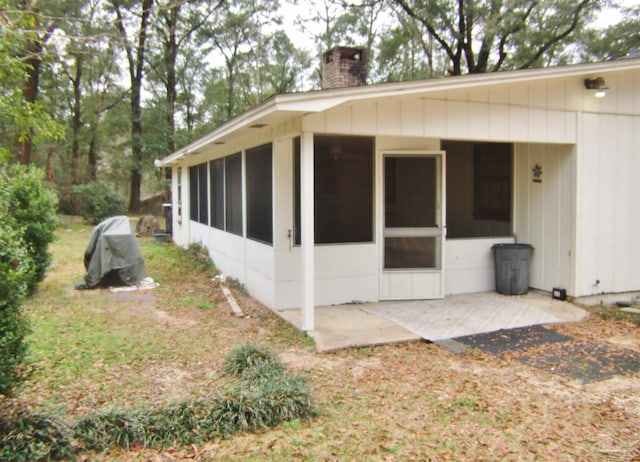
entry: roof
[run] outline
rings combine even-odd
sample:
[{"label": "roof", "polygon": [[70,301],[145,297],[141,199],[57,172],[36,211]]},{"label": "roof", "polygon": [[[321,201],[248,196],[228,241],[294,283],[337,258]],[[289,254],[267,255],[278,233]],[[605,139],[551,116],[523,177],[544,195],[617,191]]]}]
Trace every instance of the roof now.
[{"label": "roof", "polygon": [[276,124],[294,116],[325,111],[342,104],[354,101],[397,96],[408,96],[425,97],[432,93],[471,88],[555,79],[579,76],[585,77],[597,73],[612,72],[640,68],[640,58],[630,58],[611,61],[553,67],[445,77],[422,80],[375,84],[362,86],[275,95],[258,106],[235,117],[201,138],[178,150],[156,163],[157,166],[169,166],[213,144],[223,144],[231,139],[248,133],[253,129]]}]

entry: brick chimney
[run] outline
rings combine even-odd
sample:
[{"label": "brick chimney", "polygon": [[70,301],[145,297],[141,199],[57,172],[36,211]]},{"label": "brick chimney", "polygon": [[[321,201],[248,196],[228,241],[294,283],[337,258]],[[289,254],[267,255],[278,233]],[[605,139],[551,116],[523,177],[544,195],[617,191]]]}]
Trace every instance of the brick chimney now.
[{"label": "brick chimney", "polygon": [[321,85],[322,89],[329,89],[365,85],[367,76],[367,54],[365,48],[342,47],[336,47],[323,54],[321,69],[322,78]]}]

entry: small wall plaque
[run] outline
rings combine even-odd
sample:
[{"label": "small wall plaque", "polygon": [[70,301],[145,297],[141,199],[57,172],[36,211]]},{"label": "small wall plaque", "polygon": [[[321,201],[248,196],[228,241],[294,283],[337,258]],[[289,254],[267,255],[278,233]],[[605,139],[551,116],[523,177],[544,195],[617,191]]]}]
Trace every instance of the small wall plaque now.
[{"label": "small wall plaque", "polygon": [[543,175],[542,167],[541,165],[537,163],[532,169],[532,175],[534,184],[535,183],[542,183],[542,173]]}]

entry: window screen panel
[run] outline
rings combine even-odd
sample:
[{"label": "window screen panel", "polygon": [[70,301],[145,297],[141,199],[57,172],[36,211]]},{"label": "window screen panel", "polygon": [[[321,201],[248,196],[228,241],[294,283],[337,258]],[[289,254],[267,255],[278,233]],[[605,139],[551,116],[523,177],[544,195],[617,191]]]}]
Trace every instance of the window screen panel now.
[{"label": "window screen panel", "polygon": [[210,173],[210,180],[211,184],[210,189],[210,208],[211,226],[224,231],[225,225],[224,206],[225,202],[224,193],[224,159],[217,159],[209,163]]},{"label": "window screen panel", "polygon": [[247,228],[247,237],[252,239],[271,244],[273,243],[273,185],[272,162],[272,147],[270,143],[259,147],[247,150],[246,154]]},{"label": "window screen panel", "polygon": [[242,155],[239,153],[225,158],[225,207],[226,231],[239,235],[243,234],[242,187]]},{"label": "window screen panel", "polygon": [[315,241],[319,244],[369,242],[373,241],[373,162],[374,140],[370,137],[364,137],[324,135],[314,137],[315,195]]},{"label": "window screen panel", "polygon": [[189,169],[189,198],[190,220],[198,221],[199,212],[198,205],[198,166],[190,166]]},{"label": "window screen panel", "polygon": [[207,164],[203,162],[203,164],[198,165],[198,221],[203,224],[208,224],[208,187]]}]

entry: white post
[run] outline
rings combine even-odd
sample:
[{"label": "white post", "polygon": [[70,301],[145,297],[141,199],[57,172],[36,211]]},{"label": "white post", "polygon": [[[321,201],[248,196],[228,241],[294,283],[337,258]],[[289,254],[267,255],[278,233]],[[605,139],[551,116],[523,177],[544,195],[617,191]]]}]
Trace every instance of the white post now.
[{"label": "white post", "polygon": [[314,330],[315,309],[314,284],[315,280],[314,273],[314,157],[314,149],[313,134],[309,132],[303,132],[301,138],[301,151],[300,155],[301,181],[301,240],[302,262],[302,285],[301,326],[304,331]]}]

